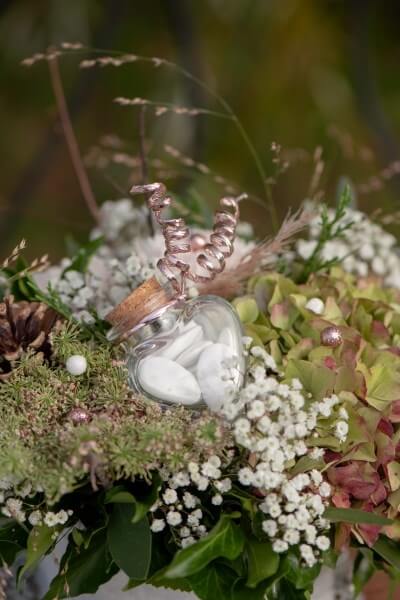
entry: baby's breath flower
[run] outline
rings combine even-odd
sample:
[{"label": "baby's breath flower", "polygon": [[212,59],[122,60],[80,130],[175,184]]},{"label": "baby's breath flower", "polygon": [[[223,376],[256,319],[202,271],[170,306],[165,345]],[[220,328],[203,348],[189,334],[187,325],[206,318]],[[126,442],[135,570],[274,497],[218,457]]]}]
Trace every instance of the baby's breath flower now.
[{"label": "baby's breath flower", "polygon": [[43,522],[49,527],[53,527],[59,524],[58,517],[58,515],[52,511],[48,511],[44,516]]},{"label": "baby's breath flower", "polygon": [[182,517],[180,513],[172,510],[173,511],[168,512],[166,517],[167,523],[171,526],[175,526],[179,525],[182,521]]},{"label": "baby's breath flower", "polygon": [[349,428],[348,423],[345,421],[338,421],[335,426],[335,435],[339,440],[339,441],[343,442],[346,440]]},{"label": "baby's breath flower", "polygon": [[287,542],[283,540],[278,539],[274,541],[273,540],[272,547],[273,551],[277,553],[283,553],[287,551],[288,549],[288,544]]},{"label": "baby's breath flower", "polygon": [[177,493],[174,489],[168,488],[167,489],[163,495],[163,499],[166,504],[174,504],[177,500],[178,498]]},{"label": "baby's breath flower", "polygon": [[212,504],[216,506],[220,506],[223,502],[223,498],[221,494],[217,494],[213,496],[211,500]]},{"label": "baby's breath flower", "polygon": [[152,521],[151,528],[152,532],[156,533],[159,532],[163,531],[166,525],[164,519],[155,519]]},{"label": "baby's breath flower", "polygon": [[28,519],[29,523],[33,526],[36,526],[42,523],[42,515],[40,511],[39,510],[35,510],[29,515]]},{"label": "baby's breath flower", "polygon": [[192,536],[188,536],[190,537],[183,538],[181,541],[182,548],[188,547],[189,546],[195,543],[196,539]]}]

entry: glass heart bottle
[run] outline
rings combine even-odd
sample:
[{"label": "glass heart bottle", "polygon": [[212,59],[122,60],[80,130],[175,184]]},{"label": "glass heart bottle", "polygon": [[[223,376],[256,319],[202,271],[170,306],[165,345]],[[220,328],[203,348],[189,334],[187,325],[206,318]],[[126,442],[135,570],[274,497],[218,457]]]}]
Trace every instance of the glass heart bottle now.
[{"label": "glass heart bottle", "polygon": [[136,290],[107,317],[113,326],[109,334],[109,339],[123,341],[126,349],[130,385],[133,389],[163,404],[179,404],[194,408],[204,405],[215,411],[220,409],[224,401],[232,396],[243,384],[244,360],[241,325],[235,312],[228,302],[217,296],[205,295],[186,301],[175,299],[168,285],[161,286],[154,276]]},{"label": "glass heart bottle", "polygon": [[[162,219],[161,212],[171,202],[162,183],[133,187],[133,193],[151,193],[148,203],[163,232],[166,246],[164,257],[159,260],[157,274],[141,285],[106,317],[113,327],[109,333],[109,340],[123,342],[126,348],[130,385],[137,391],[163,404],[179,404],[194,408],[206,405],[212,410],[218,411],[226,400],[234,396],[243,384],[245,366],[241,325],[236,312],[226,300],[214,295],[200,295],[193,299],[187,300],[187,281],[203,285],[213,279],[225,267],[225,258],[233,253],[233,244],[238,216],[237,198],[225,198],[221,200],[223,210],[216,211],[214,228],[208,242],[204,241],[200,253],[196,253],[191,241],[190,233],[182,219]],[[196,247],[201,236],[196,235]]]}]

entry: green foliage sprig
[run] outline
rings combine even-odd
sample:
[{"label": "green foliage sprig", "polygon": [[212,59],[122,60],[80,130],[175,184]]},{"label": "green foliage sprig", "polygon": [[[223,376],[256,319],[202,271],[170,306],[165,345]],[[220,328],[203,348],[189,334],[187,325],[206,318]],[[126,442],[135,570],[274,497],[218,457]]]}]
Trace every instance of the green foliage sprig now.
[{"label": "green foliage sprig", "polygon": [[321,230],[314,250],[311,255],[305,262],[299,278],[299,282],[305,282],[311,274],[329,270],[333,266],[338,263],[339,259],[335,258],[328,261],[324,260],[321,256],[324,246],[329,242],[342,237],[344,233],[353,227],[353,221],[343,221],[352,200],[351,188],[346,184],[339,199],[334,215],[330,217],[327,206],[324,205],[321,212]]}]

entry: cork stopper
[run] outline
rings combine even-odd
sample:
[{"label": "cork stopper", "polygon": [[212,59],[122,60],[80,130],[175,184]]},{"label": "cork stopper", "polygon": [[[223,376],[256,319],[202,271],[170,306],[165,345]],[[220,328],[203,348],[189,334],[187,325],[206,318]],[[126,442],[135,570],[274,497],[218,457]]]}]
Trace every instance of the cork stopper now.
[{"label": "cork stopper", "polygon": [[142,284],[108,314],[105,318],[118,332],[120,337],[124,337],[124,335],[134,328],[144,319],[153,312],[168,304],[171,300],[171,296],[165,288],[161,286],[157,279],[153,276]]}]

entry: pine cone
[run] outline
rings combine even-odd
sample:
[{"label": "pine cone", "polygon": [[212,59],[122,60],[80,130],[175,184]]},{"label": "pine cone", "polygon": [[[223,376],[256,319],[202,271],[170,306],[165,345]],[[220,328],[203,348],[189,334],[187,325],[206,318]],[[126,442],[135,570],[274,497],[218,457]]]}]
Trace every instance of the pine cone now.
[{"label": "pine cone", "polygon": [[42,353],[47,361],[51,355],[51,345],[49,334],[57,322],[59,317],[58,313],[43,303],[22,301],[14,302],[14,297],[8,296],[0,305],[0,381],[6,379],[12,370],[14,361],[20,358],[25,351],[30,350]]}]

